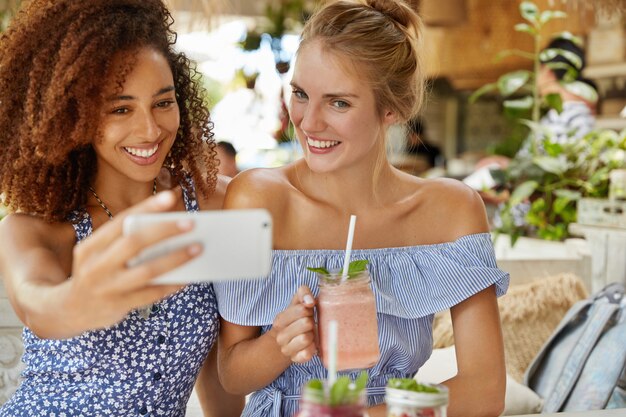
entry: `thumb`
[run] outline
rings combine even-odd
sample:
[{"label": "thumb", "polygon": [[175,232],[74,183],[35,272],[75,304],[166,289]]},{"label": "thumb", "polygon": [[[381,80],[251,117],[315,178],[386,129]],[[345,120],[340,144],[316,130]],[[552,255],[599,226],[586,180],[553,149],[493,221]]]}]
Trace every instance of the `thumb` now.
[{"label": "thumb", "polygon": [[299,303],[303,304],[308,307],[313,307],[315,304],[315,300],[313,295],[309,287],[305,285],[299,287],[295,297],[294,297]]}]

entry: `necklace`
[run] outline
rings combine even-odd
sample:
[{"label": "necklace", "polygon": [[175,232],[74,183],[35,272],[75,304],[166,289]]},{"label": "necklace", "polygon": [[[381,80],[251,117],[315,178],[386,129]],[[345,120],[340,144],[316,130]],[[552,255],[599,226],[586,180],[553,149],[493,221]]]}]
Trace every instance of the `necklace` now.
[{"label": "necklace", "polygon": [[[148,319],[152,311],[158,311],[158,307],[154,304],[150,304],[143,307],[141,307],[136,310],[139,315],[144,319]],[[113,217],[111,212],[101,199],[99,197],[93,188],[89,185],[89,189],[92,194],[101,207],[105,212],[108,216],[111,221]],[[155,177],[153,184],[153,190],[152,195],[156,194],[157,188],[157,181]]]},{"label": "necklace", "polygon": [[[101,199],[100,199],[98,195],[95,191],[91,186],[89,186],[89,190],[92,194],[101,207],[105,212],[108,215],[109,219],[113,219],[113,216],[111,212]],[[155,177],[153,184],[153,195],[156,194],[157,185],[157,181]]]}]

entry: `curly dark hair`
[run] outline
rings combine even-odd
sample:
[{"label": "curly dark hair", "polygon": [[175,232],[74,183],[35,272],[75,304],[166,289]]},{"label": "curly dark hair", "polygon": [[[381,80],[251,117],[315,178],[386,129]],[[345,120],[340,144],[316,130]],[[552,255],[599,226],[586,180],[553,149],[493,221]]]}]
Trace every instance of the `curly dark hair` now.
[{"label": "curly dark hair", "polygon": [[[217,180],[217,161],[209,112],[202,99],[203,90],[194,66],[185,55],[174,50],[176,35],[172,28],[173,18],[161,0],[33,0],[26,2],[0,39],[0,171],[0,200],[12,210],[39,215],[49,221],[65,220],[71,211],[86,204],[88,188],[96,173],[96,154],[91,144],[97,136],[106,78],[114,55],[120,51],[132,55],[142,47],[151,47],[163,54],[171,67],[180,113],[180,124],[174,144],[165,164],[170,170],[174,179],[182,183],[186,175],[191,175],[198,190],[205,197],[214,191]],[[129,61],[114,80],[120,88],[134,63]]]}]

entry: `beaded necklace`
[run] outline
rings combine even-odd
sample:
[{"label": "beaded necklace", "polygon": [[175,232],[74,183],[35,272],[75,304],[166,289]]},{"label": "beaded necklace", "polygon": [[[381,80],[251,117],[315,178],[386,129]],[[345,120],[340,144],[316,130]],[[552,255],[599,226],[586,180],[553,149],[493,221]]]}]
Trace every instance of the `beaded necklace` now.
[{"label": "beaded necklace", "polygon": [[[101,207],[105,212],[108,216],[111,221],[113,217],[111,212],[101,199],[99,197],[93,188],[89,185],[89,189],[92,194]],[[138,314],[144,319],[148,319],[151,313],[157,305],[154,304],[150,304],[146,306],[137,309]],[[155,177],[153,184],[153,195],[156,194],[157,188],[157,181]]]}]

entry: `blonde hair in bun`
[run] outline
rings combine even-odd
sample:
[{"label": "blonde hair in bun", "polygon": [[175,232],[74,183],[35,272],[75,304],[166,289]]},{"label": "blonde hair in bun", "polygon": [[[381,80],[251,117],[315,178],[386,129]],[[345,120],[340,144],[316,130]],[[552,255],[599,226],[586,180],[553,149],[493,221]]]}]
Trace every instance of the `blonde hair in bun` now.
[{"label": "blonde hair in bun", "polygon": [[422,105],[425,87],[420,45],[422,24],[420,18],[414,10],[402,0],[338,0],[326,4],[313,15],[306,23],[302,33],[300,49],[313,41],[319,41],[326,51],[343,58],[347,58],[354,68],[358,68],[358,74],[373,90],[378,112],[382,116],[385,111],[393,111],[400,123],[406,122],[418,113]]}]

